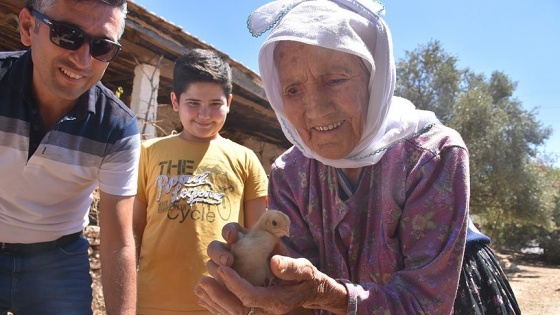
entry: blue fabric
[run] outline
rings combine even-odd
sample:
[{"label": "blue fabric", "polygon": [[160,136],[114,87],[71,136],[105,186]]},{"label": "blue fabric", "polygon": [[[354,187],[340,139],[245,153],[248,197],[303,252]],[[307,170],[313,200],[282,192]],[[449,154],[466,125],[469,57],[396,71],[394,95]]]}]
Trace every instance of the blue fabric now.
[{"label": "blue fabric", "polygon": [[467,243],[480,242],[487,244],[491,243],[491,239],[487,236],[478,231],[475,231],[469,228],[467,231]]},{"label": "blue fabric", "polygon": [[91,315],[92,292],[91,285],[92,281],[90,271],[88,252],[89,242],[83,237],[62,247],[38,254],[26,257],[21,257],[0,253],[0,315],[10,311],[17,315],[55,314],[60,315]]},{"label": "blue fabric", "polygon": [[486,245],[490,244],[491,240],[490,238],[478,230],[472,221],[469,216],[468,222],[467,237],[466,243],[467,241],[467,249],[475,244],[486,244]]},{"label": "blue fabric", "polygon": [[137,192],[137,167],[139,155],[140,139],[137,121],[134,113],[108,89],[98,82],[78,98],[75,105],[48,130],[44,128],[38,106],[34,100],[32,91],[33,65],[30,49],[24,53],[18,52],[0,54],[0,69],[10,68],[0,82],[0,152],[0,159],[4,176],[0,176],[0,241],[11,243],[31,243],[48,241],[82,229],[87,225],[88,213],[92,200],[92,193],[96,187],[109,194],[129,197]]}]

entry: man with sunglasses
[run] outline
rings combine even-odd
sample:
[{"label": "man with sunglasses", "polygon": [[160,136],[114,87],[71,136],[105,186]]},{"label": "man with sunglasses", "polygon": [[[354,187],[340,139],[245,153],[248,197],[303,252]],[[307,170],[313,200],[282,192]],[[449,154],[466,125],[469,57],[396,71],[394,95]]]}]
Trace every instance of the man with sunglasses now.
[{"label": "man with sunglasses", "polygon": [[135,247],[132,232],[132,206],[137,187],[137,168],[140,140],[135,115],[110,91],[99,82],[111,60],[115,58],[121,47],[118,41],[125,28],[126,0],[26,0],[19,16],[21,42],[30,48],[24,52],[0,52],[0,315],[10,311],[16,314],[92,314],[91,305],[92,295],[88,256],[89,245],[81,232],[88,224],[88,213],[94,189],[100,188],[99,221],[101,232],[101,255],[104,295],[108,314],[134,314],[136,305]]}]

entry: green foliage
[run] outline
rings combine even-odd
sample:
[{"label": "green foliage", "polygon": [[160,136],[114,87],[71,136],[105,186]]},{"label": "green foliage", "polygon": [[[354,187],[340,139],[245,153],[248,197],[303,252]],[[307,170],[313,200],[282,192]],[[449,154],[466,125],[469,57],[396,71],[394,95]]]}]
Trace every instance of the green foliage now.
[{"label": "green foliage", "polygon": [[544,227],[532,224],[506,224],[502,227],[493,229],[494,233],[492,236],[494,241],[498,241],[502,247],[515,251],[520,252],[524,249],[538,247],[543,250],[543,255],[547,262],[551,264],[560,264],[560,230],[557,230],[550,232],[546,229]]},{"label": "green foliage", "polygon": [[406,52],[406,59],[397,63],[397,85],[395,94],[411,100],[417,107],[428,110],[433,111],[444,124],[451,119],[453,115],[453,107],[460,90],[460,86],[462,73],[456,67],[457,59],[447,54],[442,48],[438,41],[428,44],[413,52]]},{"label": "green foliage", "polygon": [[560,169],[556,169],[548,168],[547,171],[547,182],[551,188],[551,194],[550,198],[552,201],[552,220],[556,227],[560,229],[560,173]]},{"label": "green foliage", "polygon": [[[471,187],[471,212],[480,215],[483,219],[484,229],[494,238],[494,243],[511,245],[508,238],[523,238],[523,241],[531,241],[531,233],[519,233],[514,237],[511,232],[512,226],[527,230],[536,229],[550,230],[560,226],[560,186],[558,182],[558,171],[538,161],[537,150],[551,134],[551,128],[545,128],[536,120],[534,111],[527,111],[523,109],[522,103],[513,97],[517,84],[509,79],[506,74],[496,71],[488,78],[481,74],[477,74],[468,69],[459,69],[456,58],[445,52],[438,41],[433,41],[411,52],[407,52],[405,59],[397,63],[397,85],[395,94],[409,99],[419,108],[434,111],[439,119],[445,124],[457,130],[462,136],[469,150],[470,155]],[[519,243],[519,239],[511,241]]]},{"label": "green foliage", "polygon": [[556,264],[560,265],[560,230],[556,230],[545,237],[540,239],[539,245],[544,249],[544,255],[548,263],[552,264]]},{"label": "green foliage", "polygon": [[494,242],[500,243],[502,247],[519,252],[523,249],[538,246],[540,246],[543,239],[546,239],[549,233],[546,229],[541,226],[530,224],[519,224],[509,223],[499,227],[491,227],[494,232],[491,236]]},{"label": "green foliage", "polygon": [[560,196],[556,195],[552,198],[554,198],[554,201],[552,215],[552,219],[556,226],[559,227],[560,227]]}]

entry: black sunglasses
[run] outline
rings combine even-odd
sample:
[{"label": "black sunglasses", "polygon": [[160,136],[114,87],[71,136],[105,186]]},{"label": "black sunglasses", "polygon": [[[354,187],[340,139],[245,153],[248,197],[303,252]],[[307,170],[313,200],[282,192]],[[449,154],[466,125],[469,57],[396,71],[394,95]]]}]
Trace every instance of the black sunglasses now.
[{"label": "black sunglasses", "polygon": [[55,21],[49,18],[43,14],[33,9],[30,9],[32,15],[50,27],[50,39],[52,43],[62,48],[69,50],[77,50],[86,42],[88,42],[90,47],[90,53],[92,57],[100,61],[109,62],[115,58],[121,48],[120,44],[105,38],[96,37],[92,37],[88,35],[78,27],[61,22]]}]

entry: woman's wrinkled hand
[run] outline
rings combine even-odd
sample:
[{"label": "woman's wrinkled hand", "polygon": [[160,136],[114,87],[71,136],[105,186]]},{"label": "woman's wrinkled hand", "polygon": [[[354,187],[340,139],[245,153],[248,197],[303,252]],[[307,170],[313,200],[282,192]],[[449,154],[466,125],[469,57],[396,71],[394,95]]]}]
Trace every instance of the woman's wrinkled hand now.
[{"label": "woman's wrinkled hand", "polygon": [[234,257],[230,250],[230,245],[236,242],[239,238],[239,233],[245,234],[249,231],[237,223],[227,223],[222,229],[222,236],[227,243],[225,243],[215,240],[210,243],[207,249],[207,253],[210,259],[207,263],[207,268],[210,274],[214,277],[216,276],[214,272],[218,266],[226,266],[230,267],[233,265]]},{"label": "woman's wrinkled hand", "polygon": [[[342,285],[320,272],[306,259],[297,259],[276,255],[271,258],[271,269],[273,273],[280,281],[277,285],[266,287],[253,287],[249,282],[242,278],[226,264],[217,265],[213,272],[216,278],[203,278],[194,291],[199,298],[199,303],[215,314],[246,314],[252,306],[255,310],[254,314],[311,314],[311,311],[301,309],[301,307],[312,309],[330,309],[335,300],[343,303],[338,307],[346,312],[346,290]],[[341,298],[337,299],[334,293],[338,293]]]}]

